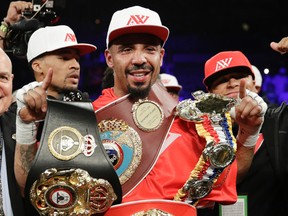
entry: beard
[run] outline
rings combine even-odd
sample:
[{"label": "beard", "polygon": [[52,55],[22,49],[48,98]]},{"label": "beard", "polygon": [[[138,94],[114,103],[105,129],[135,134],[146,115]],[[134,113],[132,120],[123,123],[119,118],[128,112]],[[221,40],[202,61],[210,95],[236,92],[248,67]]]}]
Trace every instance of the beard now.
[{"label": "beard", "polygon": [[[143,87],[144,83],[141,82],[135,83],[136,87],[131,87],[128,83],[127,90],[128,88],[129,98],[132,99],[134,101],[138,101],[139,99],[143,99],[147,98],[151,89],[152,84],[151,83],[151,79],[150,82],[148,86],[147,87]],[[144,64],[140,65],[134,65],[126,70],[126,75],[130,73],[131,71],[144,70],[148,70],[153,72],[150,73],[153,73],[154,69],[152,66]]]},{"label": "beard", "polygon": [[136,88],[132,88],[131,86],[128,86],[128,92],[130,93],[129,98],[133,100],[134,101],[138,101],[139,99],[143,99],[147,98],[151,89],[151,83],[145,88],[141,88],[142,84],[143,83],[139,83]]},{"label": "beard", "polygon": [[70,95],[68,94],[72,92],[76,92],[75,93],[79,91],[78,88],[79,87],[72,86],[68,86],[64,85],[60,87],[57,85],[50,85],[50,87],[49,87],[51,92],[54,98],[55,97],[57,99],[62,100],[64,94],[65,95]]},{"label": "beard", "polygon": [[78,91],[78,86],[68,85],[64,82],[63,85],[59,86],[60,85],[52,85],[51,83],[50,88],[54,90],[53,91],[60,93],[58,94],[63,94],[71,92],[75,92]]}]

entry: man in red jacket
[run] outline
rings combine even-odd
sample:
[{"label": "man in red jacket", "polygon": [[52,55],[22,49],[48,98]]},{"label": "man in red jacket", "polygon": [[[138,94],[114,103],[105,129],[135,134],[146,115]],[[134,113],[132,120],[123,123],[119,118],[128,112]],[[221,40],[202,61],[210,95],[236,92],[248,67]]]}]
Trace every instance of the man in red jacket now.
[{"label": "man in red jacket", "polygon": [[[164,46],[169,34],[169,29],[162,24],[159,15],[155,12],[146,8],[135,6],[114,12],[108,30],[105,54],[107,65],[114,70],[114,87],[103,90],[102,95],[93,102],[102,141],[118,175],[122,185],[124,206],[142,200],[160,199],[168,200],[183,201],[199,208],[212,207],[216,201],[223,204],[235,203],[237,197],[236,188],[236,178],[244,175],[249,167],[253,156],[254,137],[258,135],[266,108],[261,101],[254,100],[251,93],[246,93],[245,82],[241,86],[239,96],[239,103],[235,108],[235,118],[241,128],[236,140],[230,137],[229,141],[233,149],[237,148],[237,162],[232,160],[225,167],[221,168],[212,165],[212,161],[207,162],[207,157],[211,158],[213,153],[207,153],[207,141],[213,136],[212,143],[222,139],[221,134],[218,138],[211,133],[218,129],[212,125],[211,130],[204,130],[206,126],[200,122],[189,121],[189,117],[183,119],[174,114],[178,102],[170,96],[159,82],[158,76],[162,65],[165,52]],[[229,114],[226,120],[222,120],[230,125]],[[197,98],[204,103],[206,100]],[[231,131],[226,131],[226,136]]]}]

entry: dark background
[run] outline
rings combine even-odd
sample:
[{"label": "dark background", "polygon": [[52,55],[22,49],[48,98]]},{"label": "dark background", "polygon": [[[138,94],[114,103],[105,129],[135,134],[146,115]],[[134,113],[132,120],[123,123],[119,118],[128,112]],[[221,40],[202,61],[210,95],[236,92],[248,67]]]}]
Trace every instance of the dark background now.
[{"label": "dark background", "polygon": [[[283,89],[278,91],[288,91],[288,82],[286,87],[287,56],[278,54],[270,48],[270,41],[278,42],[283,37],[288,36],[288,25],[287,0],[243,0],[239,1],[233,0],[224,0],[212,1],[205,0],[197,1],[193,0],[187,1],[165,1],[155,0],[151,1],[115,0],[106,1],[92,0],[54,0],[55,4],[63,4],[54,8],[61,19],[56,24],[67,24],[74,30],[77,36],[78,42],[85,42],[94,44],[99,49],[94,53],[83,57],[81,64],[81,73],[82,79],[80,89],[88,92],[93,100],[101,93],[101,84],[103,73],[106,67],[104,56],[106,32],[112,15],[116,10],[135,5],[147,7],[159,13],[163,24],[170,28],[170,36],[165,46],[166,52],[164,64],[161,71],[175,75],[182,86],[181,98],[189,98],[192,92],[199,89],[204,89],[202,82],[204,65],[205,61],[218,52],[226,50],[240,50],[248,57],[252,64],[256,65],[263,75],[264,83],[268,80],[275,86],[279,83],[273,83],[273,77],[280,74],[284,76],[283,83]],[[17,62],[14,66],[15,79],[14,83],[15,89],[34,79],[33,75],[27,71],[26,60],[11,56],[13,61]],[[5,17],[10,1],[0,0],[1,16]],[[275,89],[266,87],[264,91],[274,91],[274,95],[281,94]],[[270,71],[270,75],[265,75],[262,71],[267,67]]]}]

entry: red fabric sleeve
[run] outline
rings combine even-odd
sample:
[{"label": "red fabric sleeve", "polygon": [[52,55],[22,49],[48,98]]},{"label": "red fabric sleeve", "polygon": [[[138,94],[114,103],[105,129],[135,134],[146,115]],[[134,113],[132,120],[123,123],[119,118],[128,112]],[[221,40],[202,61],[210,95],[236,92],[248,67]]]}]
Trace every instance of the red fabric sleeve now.
[{"label": "red fabric sleeve", "polygon": [[107,88],[109,89],[105,89],[102,91],[102,95],[100,96],[92,103],[94,110],[95,111],[106,105],[111,102],[119,98],[114,94],[113,88]]}]

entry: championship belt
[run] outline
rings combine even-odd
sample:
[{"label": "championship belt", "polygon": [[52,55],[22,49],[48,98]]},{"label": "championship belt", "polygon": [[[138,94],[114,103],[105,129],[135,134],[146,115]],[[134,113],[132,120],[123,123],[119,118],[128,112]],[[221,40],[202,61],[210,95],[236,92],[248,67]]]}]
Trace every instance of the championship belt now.
[{"label": "championship belt", "polygon": [[201,91],[197,91],[192,94],[196,100],[187,99],[180,102],[176,108],[176,113],[182,120],[195,122],[195,124],[198,135],[206,139],[206,145],[194,169],[191,173],[188,180],[175,196],[173,200],[184,201],[193,205],[196,205],[199,200],[209,194],[215,186],[215,183],[225,168],[231,164],[234,160],[237,146],[235,137],[233,136],[231,120],[229,111],[237,102],[235,99],[209,93],[205,93]]},{"label": "championship belt", "polygon": [[117,205],[112,206],[105,214],[105,216],[160,216],[196,216],[197,212],[195,207],[189,204],[183,202],[168,200],[163,200],[153,199],[151,200],[142,200],[129,202]]},{"label": "championship belt", "polygon": [[[97,123],[91,102],[69,102],[47,99],[48,104],[48,108],[44,124],[39,147],[34,162],[28,175],[25,191],[25,195],[29,209],[28,208],[29,215],[89,215],[102,214],[109,209],[111,205],[121,203],[122,197],[122,191],[119,179],[108,157],[100,139]],[[33,213],[36,209],[38,213]]]},{"label": "championship belt", "polygon": [[158,83],[155,83],[147,98],[134,102],[127,95],[119,99],[96,111],[97,119],[99,123],[98,125],[102,142],[117,173],[121,183],[124,196],[149,173],[158,158],[160,150],[167,134],[174,117],[174,112],[178,101],[171,97],[165,88]]}]

